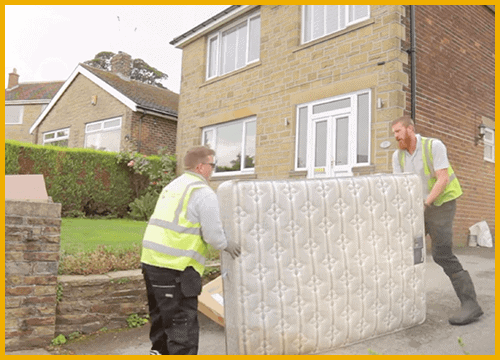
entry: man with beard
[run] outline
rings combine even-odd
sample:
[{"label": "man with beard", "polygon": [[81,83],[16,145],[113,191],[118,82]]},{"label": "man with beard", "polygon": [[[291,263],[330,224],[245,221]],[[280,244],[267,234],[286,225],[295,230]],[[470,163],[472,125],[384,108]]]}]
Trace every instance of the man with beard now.
[{"label": "man with beard", "polygon": [[478,319],[484,313],[477,302],[473,283],[468,272],[464,270],[459,260],[452,252],[452,233],[453,221],[456,210],[456,199],[463,193],[455,173],[448,162],[446,146],[439,139],[426,138],[416,134],[413,120],[408,116],[403,116],[392,122],[392,130],[400,148],[393,153],[393,173],[400,173],[404,172],[417,174],[421,179],[423,185],[425,232],[430,235],[432,242],[432,256],[435,262],[442,267],[444,271],[451,281],[454,289],[461,303],[461,307],[448,321],[453,325],[465,325]]}]

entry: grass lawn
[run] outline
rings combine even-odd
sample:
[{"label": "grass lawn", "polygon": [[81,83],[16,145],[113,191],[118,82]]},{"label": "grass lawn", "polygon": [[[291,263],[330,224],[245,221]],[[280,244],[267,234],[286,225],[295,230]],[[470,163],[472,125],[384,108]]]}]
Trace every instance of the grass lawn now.
[{"label": "grass lawn", "polygon": [[95,250],[98,245],[103,245],[114,250],[128,249],[136,245],[141,246],[143,235],[148,222],[144,221],[137,221],[129,219],[93,219],[71,218],[63,218],[61,226],[61,250],[67,254],[74,254],[80,252],[91,252]]}]

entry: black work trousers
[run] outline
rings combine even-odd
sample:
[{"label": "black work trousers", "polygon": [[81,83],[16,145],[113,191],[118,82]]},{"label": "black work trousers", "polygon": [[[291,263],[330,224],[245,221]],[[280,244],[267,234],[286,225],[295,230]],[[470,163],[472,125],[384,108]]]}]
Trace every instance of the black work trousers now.
[{"label": "black work trousers", "polygon": [[432,256],[434,261],[443,268],[444,272],[450,277],[450,276],[463,270],[463,268],[458,258],[454,255],[452,250],[453,244],[453,222],[456,210],[456,200],[452,200],[444,203],[440,206],[436,206],[432,205],[426,209],[424,214],[426,234],[430,235],[432,243]]},{"label": "black work trousers", "polygon": [[150,339],[152,343],[152,349],[163,355],[197,355],[199,339],[199,327],[197,314],[198,296],[201,291],[201,277],[191,266],[182,271],[142,264],[142,270],[146,285],[147,292],[151,327],[150,332]]}]

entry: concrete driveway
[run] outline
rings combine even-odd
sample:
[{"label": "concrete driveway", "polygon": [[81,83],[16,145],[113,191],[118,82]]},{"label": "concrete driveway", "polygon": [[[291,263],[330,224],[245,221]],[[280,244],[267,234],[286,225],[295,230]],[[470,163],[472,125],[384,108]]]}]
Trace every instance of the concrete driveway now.
[{"label": "concrete driveway", "polygon": [[[422,325],[331,351],[324,355],[368,355],[372,353],[387,355],[462,355],[466,353],[473,355],[495,355],[495,248],[466,248],[454,249],[465,269],[469,271],[474,282],[479,302],[485,314],[477,322],[464,326],[452,326],[448,324],[448,317],[459,306],[459,302],[447,277],[438,265],[433,262],[431,257],[428,253],[426,267],[427,311],[427,319]],[[63,346],[62,350],[78,355],[149,355],[150,342],[148,338],[149,324],[141,328],[112,333],[101,334]],[[199,355],[225,355],[225,342],[224,329],[200,313],[200,322],[201,326]],[[9,354],[52,354],[43,349],[27,352],[17,352]],[[459,337],[463,346],[459,345]]]}]

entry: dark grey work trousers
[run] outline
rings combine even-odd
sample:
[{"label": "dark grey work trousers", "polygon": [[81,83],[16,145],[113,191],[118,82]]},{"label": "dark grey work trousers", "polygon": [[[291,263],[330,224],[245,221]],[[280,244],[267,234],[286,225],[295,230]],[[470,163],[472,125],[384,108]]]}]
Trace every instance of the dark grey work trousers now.
[{"label": "dark grey work trousers", "polygon": [[453,253],[452,249],[453,245],[453,222],[456,210],[456,200],[452,200],[444,203],[440,206],[436,206],[432,205],[425,210],[424,217],[426,234],[430,235],[432,242],[432,256],[434,261],[443,268],[444,272],[450,277],[450,276],[463,270],[461,263]]},{"label": "dark grey work trousers", "polygon": [[142,270],[146,285],[151,326],[150,333],[150,339],[152,343],[152,350],[156,350],[162,355],[197,355],[199,339],[199,327],[197,313],[198,301],[197,297],[201,291],[201,277],[191,266],[182,271],[142,264]]}]

